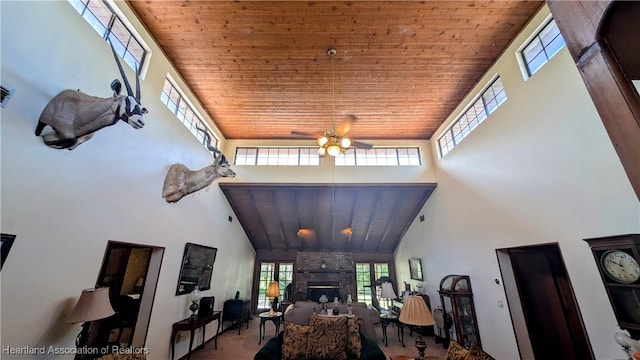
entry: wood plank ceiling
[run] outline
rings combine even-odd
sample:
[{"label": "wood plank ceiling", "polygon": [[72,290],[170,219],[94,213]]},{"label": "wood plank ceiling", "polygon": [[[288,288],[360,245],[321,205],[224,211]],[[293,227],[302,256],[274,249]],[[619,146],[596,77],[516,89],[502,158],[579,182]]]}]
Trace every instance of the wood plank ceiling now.
[{"label": "wood plank ceiling", "polygon": [[289,184],[246,184],[223,182],[218,184],[227,198],[255,249],[274,251],[339,251],[392,253],[435,188],[436,184],[387,184],[311,185]]},{"label": "wood plank ceiling", "polygon": [[[514,37],[545,2],[541,1],[319,1],[127,1],[198,99],[224,137],[228,139],[292,139],[291,131],[303,131],[319,135],[332,126],[332,68],[335,81],[335,123],[354,115],[356,119],[349,134],[350,138],[375,144],[375,139],[428,139],[494,62]],[[336,184],[332,186],[245,184],[219,183],[256,250],[336,250],[392,252],[433,190],[434,184],[357,186]],[[338,50],[333,62],[326,52],[330,47]],[[351,236],[341,231],[351,228]]]},{"label": "wood plank ceiling", "polygon": [[428,139],[543,3],[543,1],[437,1],[132,1],[128,2],[198,98],[226,139],[290,139],[292,130],[321,134],[332,125],[332,81],[331,58],[326,54],[329,47],[338,50],[334,59],[336,123],[350,114],[358,118],[349,135],[356,140],[389,139]]}]

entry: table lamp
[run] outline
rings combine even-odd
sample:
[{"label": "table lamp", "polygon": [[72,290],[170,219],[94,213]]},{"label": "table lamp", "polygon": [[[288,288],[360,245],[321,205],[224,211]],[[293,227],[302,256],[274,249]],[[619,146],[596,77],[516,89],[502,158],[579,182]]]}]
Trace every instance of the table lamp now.
[{"label": "table lamp", "polygon": [[270,298],[272,301],[272,306],[270,310],[269,309],[269,314],[270,316],[274,316],[277,308],[278,298],[280,296],[279,283],[278,281],[271,281],[266,292],[266,296]]},{"label": "table lamp", "polygon": [[390,301],[391,299],[395,299],[397,297],[393,288],[392,283],[388,282],[385,282],[381,284],[381,296],[379,296],[383,299],[387,299],[387,312],[386,316],[390,316],[391,314],[391,308]]},{"label": "table lamp", "polygon": [[[110,302],[109,295],[109,288],[104,287],[102,288],[91,288],[83,290],[78,301],[70,314],[65,318],[64,322],[73,324],[83,322],[82,329],[76,339],[76,348],[82,348],[92,344],[88,344],[89,334],[89,327],[91,322],[109,317],[115,314]],[[82,354],[87,353],[79,350],[75,358],[80,360]]]},{"label": "table lamp", "polygon": [[192,312],[191,319],[195,319],[197,316],[196,312],[199,308],[199,302],[203,295],[198,286],[195,286],[194,290],[190,293],[189,297],[192,303],[189,307],[189,308]]},{"label": "table lamp", "polygon": [[326,295],[324,294],[322,294],[319,299],[319,301],[321,304],[321,314],[327,314],[326,304],[328,301],[328,299]]},{"label": "table lamp", "polygon": [[[424,300],[421,296],[409,296],[405,298],[404,303],[399,316],[399,321],[406,324],[420,327],[434,325],[435,321]],[[424,359],[425,351],[427,346],[419,331],[416,331],[417,335],[415,342],[415,345],[419,353],[418,359]]]}]

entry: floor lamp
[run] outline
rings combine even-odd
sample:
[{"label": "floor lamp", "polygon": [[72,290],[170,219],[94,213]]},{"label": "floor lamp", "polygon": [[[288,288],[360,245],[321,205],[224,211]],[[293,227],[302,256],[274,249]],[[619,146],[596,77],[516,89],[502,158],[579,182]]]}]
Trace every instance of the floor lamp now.
[{"label": "floor lamp", "polygon": [[[405,298],[399,317],[399,321],[407,325],[411,325],[421,327],[434,325],[435,321],[424,300],[421,296],[409,296]],[[424,360],[425,351],[427,347],[425,342],[420,333],[420,331],[416,331],[417,335],[415,342],[415,345],[419,353],[419,357],[417,359]]]},{"label": "floor lamp", "polygon": [[79,350],[75,357],[76,360],[83,358],[80,354],[91,353],[82,349],[96,344],[89,343],[89,328],[91,322],[109,317],[115,314],[110,302],[109,295],[109,288],[91,288],[83,290],[79,299],[71,313],[65,318],[64,322],[69,323],[78,323],[83,322],[82,329],[76,339],[76,346]]}]

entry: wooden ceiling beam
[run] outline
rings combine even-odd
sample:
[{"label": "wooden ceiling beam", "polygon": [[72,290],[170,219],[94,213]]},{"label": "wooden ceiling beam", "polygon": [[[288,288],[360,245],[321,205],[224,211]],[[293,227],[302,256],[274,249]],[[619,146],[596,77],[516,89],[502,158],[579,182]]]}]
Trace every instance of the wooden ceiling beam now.
[{"label": "wooden ceiling beam", "polygon": [[396,201],[393,207],[393,212],[392,210],[391,215],[388,219],[381,237],[377,246],[376,250],[379,251],[387,237],[390,228],[395,221],[395,217],[398,215],[400,206],[403,200],[404,191],[400,191],[400,195],[395,197]]},{"label": "wooden ceiling beam", "polygon": [[259,231],[264,240],[267,244],[269,252],[274,250],[267,231],[265,226],[265,222],[261,215],[260,211],[258,209],[255,204],[256,204],[254,197],[251,190],[249,190],[249,197],[253,200],[251,201],[252,211],[255,215],[256,213],[257,218],[260,219],[260,227]]},{"label": "wooden ceiling beam", "polygon": [[[272,210],[277,213],[278,222],[277,220],[277,222],[279,235],[283,245],[284,250],[287,251],[288,249],[287,241],[286,240],[283,229],[283,224],[284,218],[282,215],[281,211],[282,207],[280,206],[274,206],[276,207]],[[274,190],[272,190],[268,192],[268,193],[271,199],[271,203],[277,205],[277,201],[275,196],[274,195]]]}]

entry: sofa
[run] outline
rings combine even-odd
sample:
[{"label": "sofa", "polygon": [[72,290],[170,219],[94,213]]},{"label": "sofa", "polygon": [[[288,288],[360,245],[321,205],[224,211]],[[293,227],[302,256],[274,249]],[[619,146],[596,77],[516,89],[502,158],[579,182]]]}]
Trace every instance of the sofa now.
[{"label": "sofa", "polygon": [[[366,339],[376,340],[376,334],[374,326],[380,322],[380,316],[377,310],[372,308],[368,308],[365,303],[352,303],[352,311],[353,315],[357,316],[359,320],[360,330]],[[287,307],[283,316],[285,321],[287,321],[302,325],[309,325],[310,316],[315,312],[319,313],[321,309],[321,305],[315,302],[309,301],[298,301]],[[333,303],[327,303],[327,307],[333,308],[337,308],[340,314],[348,314],[348,306],[344,304],[333,305]]]},{"label": "sofa", "polygon": [[284,321],[284,330],[276,337],[269,339],[265,345],[254,355],[254,360],[386,360],[386,356],[378,345],[375,339],[366,338],[360,330],[360,319],[354,315],[348,316],[344,315],[332,316],[312,314],[304,322],[308,322],[308,325],[297,324],[286,319]]}]

